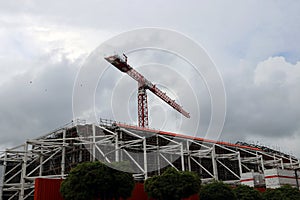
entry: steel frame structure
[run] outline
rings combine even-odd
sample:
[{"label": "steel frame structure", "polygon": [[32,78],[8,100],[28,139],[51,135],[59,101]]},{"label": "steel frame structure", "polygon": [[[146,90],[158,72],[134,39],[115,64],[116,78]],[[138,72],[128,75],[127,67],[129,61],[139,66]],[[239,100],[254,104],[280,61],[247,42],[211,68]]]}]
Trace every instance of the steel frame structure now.
[{"label": "steel frame structure", "polygon": [[266,169],[274,168],[291,169],[299,168],[299,160],[292,156],[281,153],[272,153],[264,151],[259,148],[245,145],[214,141],[144,128],[119,123],[107,120],[101,120],[101,124],[87,124],[82,121],[73,122],[65,126],[40,137],[28,140],[23,144],[13,148],[7,149],[0,154],[0,177],[2,177],[2,182],[0,179],[0,194],[1,199],[33,199],[34,187],[34,180],[37,178],[65,178],[72,167],[82,162],[99,160],[106,163],[114,162],[127,161],[131,164],[133,175],[137,180],[146,179],[151,176],[162,173],[168,167],[174,167],[175,169],[185,171],[193,171],[199,174],[203,182],[207,182],[213,180],[220,180],[230,183],[239,183],[242,173],[251,171],[262,172]]}]

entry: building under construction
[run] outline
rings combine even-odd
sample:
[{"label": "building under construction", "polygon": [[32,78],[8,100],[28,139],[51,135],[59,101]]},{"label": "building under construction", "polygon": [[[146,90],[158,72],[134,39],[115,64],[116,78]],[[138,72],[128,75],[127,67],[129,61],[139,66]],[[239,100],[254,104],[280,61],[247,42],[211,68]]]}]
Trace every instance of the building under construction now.
[{"label": "building under construction", "polygon": [[287,183],[298,187],[298,179],[297,170],[299,166],[299,160],[292,156],[266,147],[239,142],[235,144],[224,142],[216,141],[168,132],[148,129],[148,111],[146,90],[150,91],[167,104],[189,119],[190,114],[141,74],[132,68],[127,62],[127,56],[123,59],[117,55],[104,58],[122,72],[126,73],[138,83],[138,126],[128,125],[107,120],[102,120],[96,124],[88,124],[83,121],[76,121],[40,137],[28,140],[23,144],[13,148],[7,149],[0,155],[0,199],[33,199],[35,182],[37,178],[63,179],[68,175],[69,171],[79,163],[98,160],[105,163],[127,161],[130,165],[132,174],[137,181],[142,181],[154,175],[159,175],[168,167],[173,167],[178,170],[197,172],[204,183],[213,180],[220,180],[232,184],[244,184],[256,187],[276,187]]},{"label": "building under construction", "polygon": [[[25,141],[22,145],[5,150],[0,156],[0,190],[2,199],[33,199],[34,189],[34,182],[36,178],[66,178],[71,168],[82,162],[98,160],[109,163],[114,162],[126,161],[130,163],[135,179],[141,181],[153,175],[162,173],[166,168],[171,166],[179,170],[192,171],[198,173],[204,183],[213,180],[220,180],[233,184],[245,183],[254,186],[268,186],[268,173],[273,170],[273,175],[269,176],[269,180],[280,179],[292,180],[291,185],[295,182],[294,169],[299,168],[299,160],[293,156],[265,147],[239,142],[235,144],[208,140],[194,137],[133,126],[101,119],[100,124],[87,124],[81,121],[73,122],[43,136]],[[287,175],[278,174],[279,169],[281,174],[288,170],[294,173]]]}]

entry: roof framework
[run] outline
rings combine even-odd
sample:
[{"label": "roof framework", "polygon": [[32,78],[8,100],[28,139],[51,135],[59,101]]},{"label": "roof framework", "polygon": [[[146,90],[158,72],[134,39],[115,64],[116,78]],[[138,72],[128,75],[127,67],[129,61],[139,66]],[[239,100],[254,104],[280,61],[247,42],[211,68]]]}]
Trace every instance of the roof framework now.
[{"label": "roof framework", "polygon": [[100,124],[87,124],[82,121],[73,122],[65,126],[38,138],[27,140],[24,144],[5,150],[0,156],[0,194],[3,199],[33,199],[34,187],[34,180],[37,178],[65,178],[69,172],[71,168],[82,162],[99,160],[106,163],[125,161],[130,163],[134,176],[137,180],[146,179],[151,176],[162,173],[166,168],[171,166],[178,170],[187,171],[193,171],[199,174],[203,182],[209,181],[213,179],[231,183],[239,183],[242,173],[253,171],[256,172],[262,172],[266,169],[276,168],[287,169],[292,169],[299,168],[299,160],[292,156],[278,152],[269,152],[256,147],[238,144],[234,144],[214,141],[171,133],[131,126],[102,119]]}]

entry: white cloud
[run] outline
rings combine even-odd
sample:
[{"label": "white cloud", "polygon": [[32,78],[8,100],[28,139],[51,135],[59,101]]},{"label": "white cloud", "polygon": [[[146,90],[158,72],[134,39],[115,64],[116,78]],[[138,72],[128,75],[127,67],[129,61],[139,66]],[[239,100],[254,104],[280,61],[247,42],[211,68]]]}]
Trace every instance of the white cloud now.
[{"label": "white cloud", "polygon": [[286,61],[284,57],[271,57],[266,60],[258,64],[255,73],[254,81],[257,86],[270,85],[275,85],[278,87],[300,87],[300,62],[298,62],[294,65]]},{"label": "white cloud", "polygon": [[1,65],[0,70],[0,85],[8,81],[15,76],[31,71],[33,72],[35,68],[39,68],[39,70],[48,70],[43,68],[47,65],[47,62],[63,62],[63,59],[67,59],[73,62],[86,57],[98,44],[110,37],[110,31],[100,30],[89,28],[81,28],[50,23],[45,23],[33,15],[15,14],[8,14],[0,13],[0,43],[2,44],[2,48],[0,48],[0,61]]}]

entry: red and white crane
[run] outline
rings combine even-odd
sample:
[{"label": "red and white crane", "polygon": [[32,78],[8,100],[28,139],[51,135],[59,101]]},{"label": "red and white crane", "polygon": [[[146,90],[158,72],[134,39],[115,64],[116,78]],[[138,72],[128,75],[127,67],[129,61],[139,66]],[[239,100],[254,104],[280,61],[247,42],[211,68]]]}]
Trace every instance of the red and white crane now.
[{"label": "red and white crane", "polygon": [[138,82],[138,123],[139,127],[148,127],[148,114],[147,95],[146,90],[148,89],[157,96],[183,115],[188,118],[190,118],[190,114],[186,111],[178,104],[163,92],[159,89],[154,84],[149,81],[142,75],[130,66],[127,62],[127,55],[123,54],[125,59],[122,59],[119,55],[115,55],[107,57],[105,57],[106,60],[122,72],[126,73],[131,77]]}]

